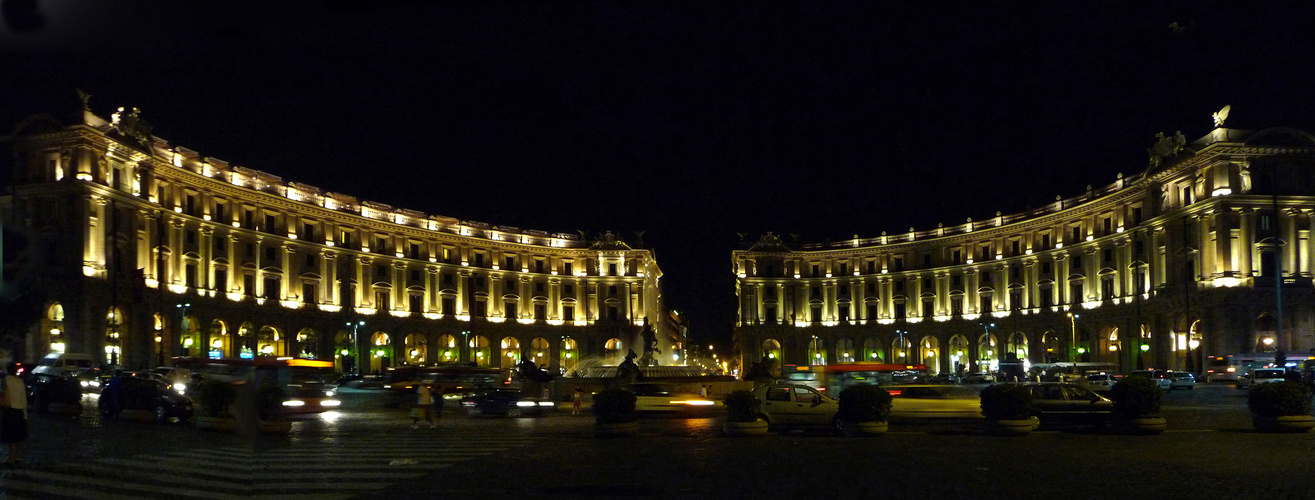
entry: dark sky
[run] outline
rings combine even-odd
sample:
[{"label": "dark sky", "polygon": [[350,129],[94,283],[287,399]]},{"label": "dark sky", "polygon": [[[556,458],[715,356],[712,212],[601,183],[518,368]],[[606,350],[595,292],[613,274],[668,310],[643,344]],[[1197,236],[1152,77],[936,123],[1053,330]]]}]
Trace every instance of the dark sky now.
[{"label": "dark sky", "polygon": [[[211,157],[368,200],[469,220],[558,232],[645,231],[644,242],[657,253],[668,303],[688,315],[696,342],[729,340],[735,307],[730,257],[740,233],[799,233],[804,241],[874,236],[1024,210],[1143,170],[1154,133],[1181,131],[1192,140],[1210,131],[1210,113],[1231,103],[1230,127],[1289,126],[1315,131],[1315,14],[1310,2],[1265,3],[1237,2],[815,2],[346,2],[270,11],[226,3],[187,8],[118,0],[93,28],[45,42],[0,24],[0,116],[5,124],[71,100],[74,86],[93,93],[92,108],[105,117],[117,106],[138,106],[160,136]],[[60,4],[74,0],[35,0],[46,12],[44,28],[58,32]]]}]

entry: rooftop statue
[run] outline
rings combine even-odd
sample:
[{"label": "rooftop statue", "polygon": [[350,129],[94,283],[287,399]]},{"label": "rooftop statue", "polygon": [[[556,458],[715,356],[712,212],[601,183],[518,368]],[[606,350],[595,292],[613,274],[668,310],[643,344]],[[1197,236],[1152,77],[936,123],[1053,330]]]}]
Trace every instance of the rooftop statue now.
[{"label": "rooftop statue", "polygon": [[1148,159],[1149,166],[1153,169],[1160,166],[1166,160],[1177,156],[1180,151],[1184,148],[1187,142],[1180,130],[1173,137],[1167,137],[1161,132],[1156,134],[1156,142],[1151,148],[1147,149],[1149,160]]},{"label": "rooftop statue", "polygon": [[1223,127],[1231,109],[1231,105],[1227,105],[1219,111],[1211,115],[1214,121],[1215,128]]}]

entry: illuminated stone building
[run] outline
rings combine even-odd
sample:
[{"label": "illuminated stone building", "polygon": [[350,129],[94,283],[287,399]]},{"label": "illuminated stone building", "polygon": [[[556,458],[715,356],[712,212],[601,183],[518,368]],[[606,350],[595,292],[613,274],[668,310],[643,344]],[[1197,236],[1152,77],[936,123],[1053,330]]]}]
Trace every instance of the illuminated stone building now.
[{"label": "illuminated stone building", "polygon": [[[349,372],[352,358],[368,373],[392,365],[466,361],[505,368],[525,358],[564,371],[583,357],[617,361],[629,348],[640,352],[638,336],[645,322],[661,326],[660,270],[651,251],[632,247],[609,231],[591,242],[578,235],[519,229],[428,214],[330,192],[206,156],[152,135],[135,109],[118,111],[108,121],[90,111],[84,98],[81,111],[63,119],[47,115],[29,117],[5,140],[14,157],[14,189],[0,200],[1,220],[40,236],[45,257],[35,274],[46,296],[44,318],[28,333],[21,358],[32,360],[52,351],[96,353],[129,369],[150,366],[175,355],[244,358],[256,356],[298,356],[337,360],[339,369]],[[659,348],[669,353],[680,340],[661,331]]]},{"label": "illuminated stone building", "polygon": [[1271,129],[1254,132],[1223,128],[1190,143],[1180,135],[1159,138],[1145,171],[1029,211],[924,230],[816,244],[786,242],[771,233],[732,254],[739,304],[735,342],[744,367],[766,356],[792,364],[821,364],[864,360],[927,364],[931,373],[992,371],[1003,353],[1012,352],[1031,363],[1076,360],[1117,364],[1122,371],[1151,367],[1199,371],[1207,355],[1277,351],[1305,355],[1315,348],[1315,306],[1311,300],[1315,242],[1311,238],[1311,220],[1315,210],[1315,135],[1291,129]]}]

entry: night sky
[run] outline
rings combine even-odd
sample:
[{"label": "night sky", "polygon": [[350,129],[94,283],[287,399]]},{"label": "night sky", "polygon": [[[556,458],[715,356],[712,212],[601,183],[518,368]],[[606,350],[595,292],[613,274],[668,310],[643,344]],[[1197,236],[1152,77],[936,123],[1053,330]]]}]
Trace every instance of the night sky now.
[{"label": "night sky", "polygon": [[[1315,131],[1315,11],[1310,2],[1216,5],[1212,2],[618,2],[332,2],[273,12],[228,3],[182,8],[120,0],[93,20],[57,15],[66,0],[37,0],[44,25],[20,34],[8,0],[0,39],[0,129],[9,130],[21,117],[75,103],[74,87],[92,93],[92,109],[106,118],[118,106],[138,106],[158,136],[208,156],[362,199],[461,219],[556,232],[646,231],[643,242],[657,254],[666,300],[688,316],[694,341],[729,341],[736,308],[729,253],[739,245],[737,233],[796,233],[807,243],[929,228],[1033,208],[1143,170],[1155,132],[1199,138],[1212,128],[1211,113],[1231,104],[1230,128],[1286,126]],[[59,30],[82,22],[89,37]]]}]

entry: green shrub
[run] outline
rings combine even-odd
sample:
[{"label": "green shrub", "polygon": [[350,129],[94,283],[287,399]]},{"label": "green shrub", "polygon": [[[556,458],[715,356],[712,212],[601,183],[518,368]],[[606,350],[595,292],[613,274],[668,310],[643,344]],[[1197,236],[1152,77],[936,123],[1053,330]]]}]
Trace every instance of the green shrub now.
[{"label": "green shrub", "polygon": [[593,412],[598,423],[617,423],[632,422],[636,420],[635,408],[636,398],[632,392],[619,388],[610,388],[593,395]]},{"label": "green shrub", "polygon": [[1131,419],[1159,415],[1163,400],[1163,393],[1154,380],[1144,376],[1133,375],[1125,377],[1117,382],[1110,390],[1110,396],[1114,403],[1114,413],[1120,416]]},{"label": "green shrub", "polygon": [[284,401],[288,400],[288,395],[286,391],[277,385],[272,383],[266,383],[261,385],[256,395],[260,420],[273,420],[278,418],[282,411]]},{"label": "green shrub", "polygon": [[236,402],[236,391],[232,384],[223,381],[207,378],[195,385],[195,401],[200,407],[200,412],[206,416],[215,417],[227,414],[229,406]]},{"label": "green shrub", "polygon": [[1305,415],[1312,415],[1312,397],[1310,389],[1302,383],[1293,381],[1272,382],[1251,386],[1248,398],[1248,407],[1254,415],[1262,417],[1271,417]]},{"label": "green shrub", "polygon": [[1024,386],[1013,384],[994,384],[983,389],[980,394],[982,414],[988,419],[997,420],[1020,420],[1030,418],[1035,412],[1035,407],[1029,390]]},{"label": "green shrub", "polygon": [[727,411],[727,420],[734,422],[751,422],[757,420],[762,412],[761,407],[761,403],[750,390],[736,390],[727,395],[724,401]]},{"label": "green shrub", "polygon": [[884,421],[892,409],[892,398],[888,391],[870,384],[860,383],[848,387],[842,390],[839,396],[839,417],[846,422],[875,422]]}]

